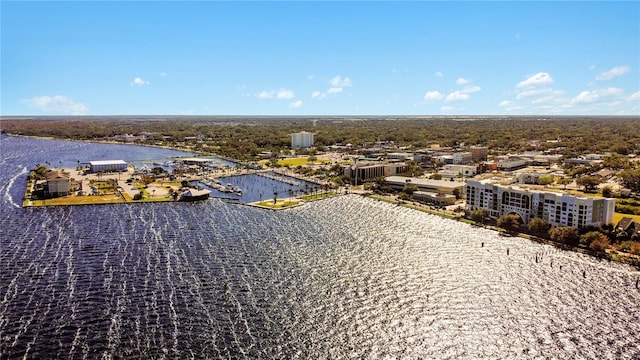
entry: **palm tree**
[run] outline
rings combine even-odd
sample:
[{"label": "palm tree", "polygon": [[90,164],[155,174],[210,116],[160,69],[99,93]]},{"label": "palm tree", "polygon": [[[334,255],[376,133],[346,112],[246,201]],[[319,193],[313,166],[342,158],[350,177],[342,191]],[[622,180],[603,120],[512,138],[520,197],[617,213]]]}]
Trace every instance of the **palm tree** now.
[{"label": "palm tree", "polygon": [[292,188],[290,188],[288,189],[289,199],[290,197],[289,202],[290,202],[293,200],[291,199],[293,195],[294,192]]},{"label": "palm tree", "polygon": [[277,197],[278,193],[277,191],[274,191],[274,205],[276,205],[277,201]]}]

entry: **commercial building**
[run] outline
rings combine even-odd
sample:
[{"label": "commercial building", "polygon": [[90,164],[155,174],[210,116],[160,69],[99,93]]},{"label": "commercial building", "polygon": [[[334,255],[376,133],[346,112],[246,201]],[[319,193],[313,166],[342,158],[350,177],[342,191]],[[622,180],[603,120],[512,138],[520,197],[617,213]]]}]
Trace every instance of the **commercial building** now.
[{"label": "commercial building", "polygon": [[395,176],[390,176],[385,178],[385,180],[391,188],[398,191],[402,191],[407,184],[415,185],[419,191],[421,191],[439,194],[446,194],[453,195],[455,189],[459,189],[460,194],[463,194],[465,189],[465,183],[461,182],[438,180],[427,179],[411,177]]},{"label": "commercial building", "polygon": [[314,133],[311,133],[303,131],[302,132],[296,133],[291,134],[291,149],[302,148],[308,148],[313,146],[314,142]]},{"label": "commercial building", "polygon": [[477,166],[469,165],[460,165],[448,164],[443,166],[443,172],[441,173],[443,177],[447,177],[447,178],[460,176],[469,177],[473,176],[477,174]]},{"label": "commercial building", "polygon": [[96,173],[99,171],[127,171],[127,163],[122,160],[102,160],[98,161],[89,161],[90,167],[90,173]]},{"label": "commercial building", "polygon": [[379,177],[385,177],[406,172],[409,166],[404,163],[368,163],[370,162],[362,163],[358,162],[354,165],[344,167],[343,174],[348,177],[353,181],[361,184],[365,181],[372,180]]},{"label": "commercial building", "polygon": [[468,164],[472,162],[472,153],[470,152],[457,152],[453,154],[452,161],[453,164]]},{"label": "commercial building", "polygon": [[415,191],[411,196],[413,199],[430,204],[433,204],[439,206],[445,206],[454,205],[457,197],[453,195],[432,193],[431,192]]},{"label": "commercial building", "polygon": [[499,171],[503,171],[508,172],[518,170],[526,167],[527,165],[527,161],[523,159],[519,158],[515,158],[513,157],[508,159],[502,160],[497,163],[497,167]]},{"label": "commercial building", "polygon": [[485,161],[487,160],[488,151],[488,147],[484,146],[471,146],[469,149],[472,156],[472,161],[476,162]]},{"label": "commercial building", "polygon": [[543,219],[553,226],[567,226],[579,228],[590,226],[599,226],[612,223],[615,209],[615,200],[601,197],[580,197],[567,194],[526,189],[514,186],[506,186],[493,183],[490,179],[478,181],[467,181],[466,190],[467,210],[485,209],[490,217],[495,218],[508,214],[518,214],[525,224],[533,218],[538,217]]}]

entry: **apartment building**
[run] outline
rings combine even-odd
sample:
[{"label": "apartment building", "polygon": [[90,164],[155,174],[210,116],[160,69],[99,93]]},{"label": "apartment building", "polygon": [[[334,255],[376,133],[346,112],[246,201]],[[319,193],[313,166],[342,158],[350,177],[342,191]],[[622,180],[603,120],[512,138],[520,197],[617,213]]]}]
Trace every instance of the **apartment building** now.
[{"label": "apartment building", "polygon": [[314,142],[314,133],[311,133],[304,131],[300,132],[291,134],[291,149],[302,148],[308,148],[313,146]]},{"label": "apartment building", "polygon": [[478,209],[487,210],[489,216],[495,218],[511,213],[519,215],[525,224],[533,218],[538,217],[543,219],[553,226],[568,226],[578,228],[589,226],[599,226],[613,223],[613,217],[615,209],[615,200],[601,197],[582,197],[559,193],[526,189],[515,186],[506,186],[493,183],[491,179],[477,181],[467,181],[466,191],[467,208],[471,211]]}]

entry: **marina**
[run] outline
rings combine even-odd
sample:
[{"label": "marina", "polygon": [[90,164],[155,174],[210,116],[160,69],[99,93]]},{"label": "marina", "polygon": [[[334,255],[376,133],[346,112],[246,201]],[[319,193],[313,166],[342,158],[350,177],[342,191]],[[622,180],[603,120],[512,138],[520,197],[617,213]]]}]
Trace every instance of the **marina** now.
[{"label": "marina", "polygon": [[[636,287],[640,273],[632,267],[513,237],[500,237],[496,232],[356,195],[339,196],[274,213],[217,199],[200,202],[40,208],[20,208],[27,167],[53,156],[73,165],[78,151],[92,157],[107,152],[117,159],[138,150],[132,146],[117,154],[107,145],[4,137],[0,169],[0,225],[2,229],[0,265],[0,337],[0,357],[7,358],[239,358],[463,358],[603,358],[634,359],[640,357],[640,293]],[[271,180],[254,174],[218,179],[242,187],[245,193],[273,197]],[[278,199],[290,185],[280,183]]]}]

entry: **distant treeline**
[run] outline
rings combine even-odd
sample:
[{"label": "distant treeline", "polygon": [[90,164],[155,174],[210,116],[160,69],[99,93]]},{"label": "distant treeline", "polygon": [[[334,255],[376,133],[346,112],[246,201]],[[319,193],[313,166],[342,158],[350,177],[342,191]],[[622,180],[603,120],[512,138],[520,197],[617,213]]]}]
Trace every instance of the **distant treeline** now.
[{"label": "distant treeline", "polygon": [[488,146],[495,154],[513,151],[555,149],[568,156],[590,153],[612,152],[627,154],[640,149],[640,117],[551,117],[543,119],[531,117],[503,117],[474,119],[457,117],[438,118],[398,117],[256,117],[147,117],[113,117],[33,117],[29,118],[5,117],[0,118],[0,130],[9,134],[32,136],[47,136],[66,139],[97,140],[123,134],[156,133],[145,140],[150,144],[164,142],[168,145],[180,145],[186,141],[197,149],[207,149],[225,156],[241,159],[251,159],[260,152],[267,150],[277,152],[290,149],[290,133],[306,131],[315,133],[315,146],[322,147],[338,144],[351,144],[355,147],[365,147],[377,141],[393,141],[396,145],[409,147],[413,150],[427,147],[433,144],[452,147],[462,144]]}]

